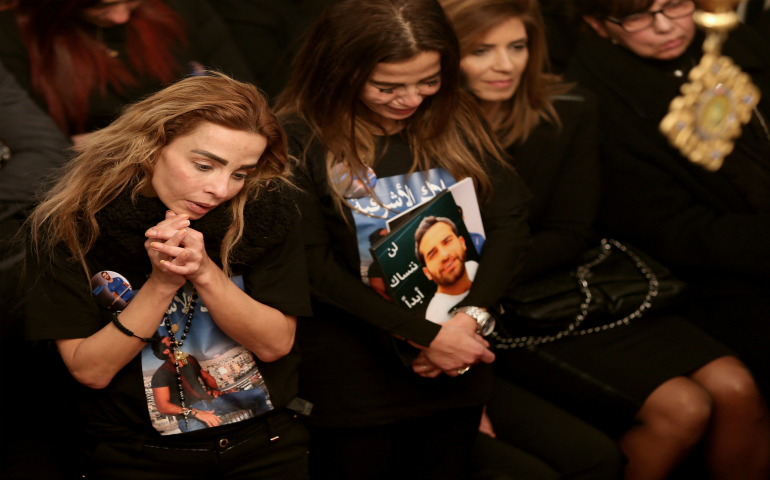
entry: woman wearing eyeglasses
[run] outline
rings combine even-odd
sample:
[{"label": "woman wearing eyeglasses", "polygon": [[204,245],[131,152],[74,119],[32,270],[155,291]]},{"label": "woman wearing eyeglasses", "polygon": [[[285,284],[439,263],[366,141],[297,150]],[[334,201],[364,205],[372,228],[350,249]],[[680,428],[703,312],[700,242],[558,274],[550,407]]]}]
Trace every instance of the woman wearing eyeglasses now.
[{"label": "woman wearing eyeglasses", "polygon": [[[284,115],[291,152],[302,161],[298,184],[307,194],[298,197],[315,318],[300,319],[297,342],[303,354],[300,376],[300,396],[315,404],[307,420],[311,431],[310,471],[313,478],[358,479],[466,479],[465,471],[486,399],[491,391],[493,353],[477,330],[487,321],[473,307],[490,309],[502,296],[529,241],[524,204],[530,195],[515,172],[507,167],[484,128],[471,97],[460,89],[460,46],[437,0],[342,0],[328,7],[312,28],[298,56],[290,82],[278,101],[279,115]],[[374,289],[370,242],[385,226],[385,221],[469,176],[476,184],[486,238],[475,275],[465,268],[465,249],[450,231],[436,237],[442,241],[425,256],[443,260],[432,277],[446,285],[475,276],[457,311],[441,325],[427,320],[424,311],[408,311],[382,298]],[[407,349],[417,357],[403,363]]]},{"label": "woman wearing eyeglasses", "polygon": [[[690,285],[680,310],[684,316],[736,351],[753,373],[760,390],[745,387],[747,379],[736,376],[731,390],[740,390],[744,400],[756,409],[735,409],[730,414],[724,406],[724,391],[711,391],[712,398],[707,460],[714,478],[768,478],[770,474],[770,444],[767,411],[760,392],[768,393],[770,357],[766,345],[770,330],[767,314],[770,308],[766,293],[770,287],[770,125],[770,46],[754,32],[741,26],[733,32],[722,50],[747,72],[765,95],[720,171],[711,173],[685,159],[657,129],[690,70],[701,60],[703,37],[692,22],[696,4],[689,0],[576,0],[577,10],[594,34],[581,41],[567,76],[597,93],[601,138],[600,149],[604,179],[599,224],[614,237],[626,240],[661,260]],[[741,445],[741,429],[759,428],[766,433],[749,438],[749,445]],[[637,463],[640,472],[654,466],[653,461]],[[647,450],[651,456],[661,443]]]}]

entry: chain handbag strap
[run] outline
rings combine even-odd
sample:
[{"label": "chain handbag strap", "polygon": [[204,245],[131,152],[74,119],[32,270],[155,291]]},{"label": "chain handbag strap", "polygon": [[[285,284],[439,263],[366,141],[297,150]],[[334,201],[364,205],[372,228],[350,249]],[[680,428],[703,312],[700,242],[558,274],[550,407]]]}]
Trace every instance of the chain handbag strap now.
[{"label": "chain handbag strap", "polygon": [[[578,267],[575,273],[579,289],[584,294],[584,300],[580,306],[580,312],[570,324],[563,330],[554,335],[548,336],[529,336],[514,338],[504,338],[497,332],[491,333],[496,342],[496,349],[504,349],[519,348],[527,346],[535,346],[552,342],[565,337],[585,335],[607,330],[622,325],[628,325],[632,319],[640,318],[646,310],[650,308],[653,300],[658,294],[658,279],[652,270],[632,251],[617,240],[604,238],[601,242],[601,252],[595,259]],[[601,326],[583,329],[578,329],[586,317],[592,300],[592,296],[587,279],[592,269],[606,260],[612,253],[613,246],[631,258],[642,275],[648,280],[648,290],[642,303],[635,311],[621,319]]]},{"label": "chain handbag strap", "polygon": [[770,130],[763,116],[760,112],[756,105],[753,109],[753,110],[757,117],[768,141],[769,143],[770,141]]}]

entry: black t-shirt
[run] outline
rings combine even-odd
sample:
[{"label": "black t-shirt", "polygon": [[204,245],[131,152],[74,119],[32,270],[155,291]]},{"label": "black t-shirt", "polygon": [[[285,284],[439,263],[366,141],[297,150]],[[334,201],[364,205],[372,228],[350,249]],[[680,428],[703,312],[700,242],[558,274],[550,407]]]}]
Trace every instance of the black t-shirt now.
[{"label": "black t-shirt", "polygon": [[[305,192],[299,199],[315,319],[301,319],[298,338],[305,360],[301,366],[300,395],[316,404],[309,421],[324,426],[359,427],[426,415],[445,409],[482,404],[489,396],[491,367],[477,364],[465,376],[453,378],[443,375],[435,379],[425,379],[413,373],[395,351],[410,347],[393,336],[398,335],[422,345],[428,346],[438,333],[440,326],[384,300],[363,281],[366,268],[366,233],[361,233],[365,215],[355,215],[348,209],[342,215],[336,208],[327,181],[324,151],[316,144],[310,147],[299,183]],[[491,308],[500,299],[528,243],[528,230],[524,205],[531,195],[514,171],[488,161],[489,173],[494,189],[488,202],[479,202],[487,237],[473,286],[462,304]],[[406,178],[412,163],[412,153],[403,136],[397,134],[380,140],[379,149],[388,148],[373,168],[377,181],[395,189],[402,189],[409,198],[424,186],[446,188],[455,182],[447,172],[436,167],[426,174],[418,173]],[[284,126],[288,132],[291,152],[300,159],[309,140],[308,128],[297,122],[287,122]],[[355,201],[363,208],[377,208],[363,198]]]},{"label": "black t-shirt", "polygon": [[[98,295],[112,295],[104,289],[93,295],[94,288],[80,265],[70,261],[64,249],[59,248],[52,259],[41,260],[28,253],[26,284],[27,335],[32,340],[85,338],[95,333],[112,320],[112,312],[97,304]],[[172,417],[165,418],[153,409],[151,378],[161,361],[153,356],[150,344],[118,373],[106,388],[97,391],[81,385],[78,391],[56,393],[76,395],[87,431],[97,436],[113,438],[128,437],[152,438],[157,442],[164,421],[174,423],[178,420]],[[299,352],[295,345],[289,354],[274,362],[264,363],[243,347],[213,331],[200,317],[207,310],[199,298],[185,348],[189,344],[212,359],[205,367],[217,380],[220,390],[251,388],[263,388],[269,400],[269,410],[284,408],[296,395]],[[297,316],[311,314],[299,224],[295,223],[284,240],[267,249],[232,279],[251,297],[288,315]],[[87,260],[90,274],[104,271],[117,273],[130,284],[134,292],[141,288],[149,272],[145,259],[132,259],[116,245],[114,251],[103,259],[90,254]],[[179,323],[190,287],[188,283],[176,296],[169,309],[172,323]],[[227,434],[239,426],[234,424],[183,434],[183,438],[199,439]],[[180,433],[164,423],[167,433]],[[198,334],[197,347],[193,337],[197,327]],[[159,328],[159,333],[165,334],[165,328]]]}]

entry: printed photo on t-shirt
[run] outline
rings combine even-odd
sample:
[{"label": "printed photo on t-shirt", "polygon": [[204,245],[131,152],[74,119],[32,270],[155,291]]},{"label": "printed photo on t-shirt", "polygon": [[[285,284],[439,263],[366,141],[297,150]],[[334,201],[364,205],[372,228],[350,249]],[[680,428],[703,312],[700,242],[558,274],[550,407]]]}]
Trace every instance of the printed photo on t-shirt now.
[{"label": "printed photo on t-shirt", "polygon": [[[162,320],[157,332],[160,337],[145,347],[142,352],[143,379],[152,426],[163,435],[183,433],[235,423],[261,415],[273,409],[268,389],[255,361],[254,354],[227,336],[213,321],[207,309],[200,298],[191,297],[192,285],[186,284],[175,296],[167,312],[168,321]],[[243,290],[243,277],[230,278]],[[187,418],[182,413],[184,408],[188,410]],[[176,349],[175,342],[182,345]],[[194,314],[189,317],[190,309]]]}]

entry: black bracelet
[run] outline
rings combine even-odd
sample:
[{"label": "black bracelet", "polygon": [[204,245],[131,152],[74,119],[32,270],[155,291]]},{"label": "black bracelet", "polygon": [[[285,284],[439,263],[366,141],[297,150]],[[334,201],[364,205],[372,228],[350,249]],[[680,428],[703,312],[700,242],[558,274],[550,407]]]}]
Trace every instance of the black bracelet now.
[{"label": "black bracelet", "polygon": [[151,338],[146,338],[140,337],[136,335],[130,330],[120,323],[118,319],[118,314],[122,312],[119,311],[117,312],[113,312],[112,317],[112,322],[116,327],[120,331],[124,334],[128,336],[135,337],[146,343],[150,343],[160,339],[160,335],[156,331]]}]

